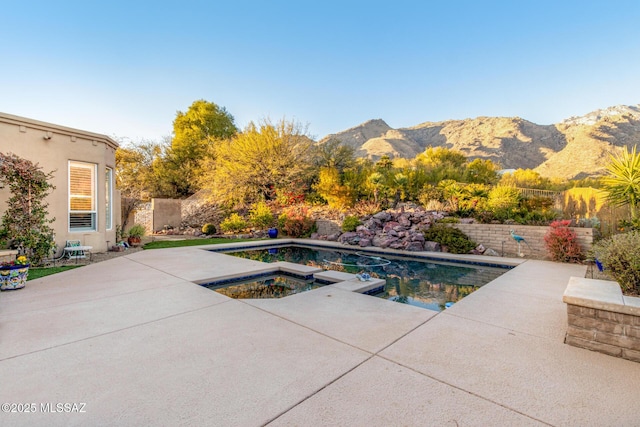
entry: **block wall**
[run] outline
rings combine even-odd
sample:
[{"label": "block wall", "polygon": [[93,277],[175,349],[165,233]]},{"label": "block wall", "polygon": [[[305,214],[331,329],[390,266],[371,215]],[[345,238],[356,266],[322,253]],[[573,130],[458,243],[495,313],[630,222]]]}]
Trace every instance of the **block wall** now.
[{"label": "block wall", "polygon": [[[518,246],[514,239],[510,236],[510,230],[514,230],[515,234],[524,237],[528,245],[524,243],[520,243],[520,251],[528,258],[546,259],[550,258],[545,245],[544,238],[550,227],[546,226],[531,226],[515,225],[493,224],[451,224],[455,227],[459,229],[467,235],[478,244],[482,244],[486,248],[490,248],[496,251],[503,256],[509,256],[513,257],[518,255]],[[591,247],[593,243],[593,229],[576,227],[571,229],[577,234],[579,244],[584,252],[588,251]]]}]

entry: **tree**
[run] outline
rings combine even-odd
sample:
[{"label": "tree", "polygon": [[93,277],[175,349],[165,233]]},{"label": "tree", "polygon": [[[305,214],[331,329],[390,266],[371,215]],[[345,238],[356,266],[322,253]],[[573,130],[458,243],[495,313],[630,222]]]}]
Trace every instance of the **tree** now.
[{"label": "tree", "polygon": [[38,165],[12,154],[0,153],[0,184],[9,186],[12,195],[7,202],[8,207],[2,218],[2,227],[0,231],[0,238],[4,241],[9,241],[26,255],[34,265],[40,265],[45,258],[49,256],[55,245],[53,234],[53,230],[49,225],[55,219],[48,219],[47,204],[44,200],[54,187],[48,182],[53,173],[44,173]]},{"label": "tree", "polygon": [[487,184],[495,184],[499,178],[497,173],[498,167],[495,163],[490,160],[485,160],[477,158],[466,164],[463,179],[466,183]]},{"label": "tree", "polygon": [[154,173],[154,163],[160,159],[163,153],[162,145],[151,141],[147,141],[136,145],[132,145],[128,147],[122,146],[117,149],[115,154],[116,166],[115,170],[116,186],[121,192],[122,228],[125,229],[129,215],[140,205],[140,203],[161,192],[157,189],[160,184],[160,180]]},{"label": "tree", "polygon": [[416,158],[417,161],[429,166],[436,168],[448,167],[459,168],[463,166],[466,161],[465,155],[461,152],[442,147],[432,148],[434,147],[428,147],[423,153],[419,154]]},{"label": "tree", "polygon": [[626,146],[621,153],[616,156],[610,154],[610,162],[606,168],[608,175],[603,178],[603,188],[607,195],[608,200],[613,204],[618,206],[629,205],[632,220],[638,220],[638,203],[640,203],[640,154],[636,152],[637,148],[635,145],[630,153]]},{"label": "tree", "polygon": [[512,173],[505,173],[501,178],[498,185],[504,186],[508,186],[522,188],[529,188],[546,189],[550,183],[549,179],[543,177],[535,171],[530,169],[518,169]]},{"label": "tree", "polygon": [[345,185],[341,181],[340,172],[334,167],[324,167],[320,169],[318,183],[314,185],[314,189],[328,202],[329,207],[340,209],[342,209],[353,205],[353,189]]},{"label": "tree", "polygon": [[316,168],[334,168],[340,173],[354,165],[355,161],[355,151],[352,147],[342,144],[341,140],[331,139],[323,143],[319,143],[314,146],[313,153],[313,163]]},{"label": "tree", "polygon": [[219,141],[227,139],[236,134],[237,130],[233,117],[225,108],[204,100],[197,100],[191,105],[186,113],[178,111],[173,123],[174,135],[170,146],[166,151],[161,161],[156,162],[154,166],[157,175],[163,178],[160,187],[165,192],[164,196],[177,197],[184,197],[194,194],[199,188],[199,176],[202,172],[202,163],[206,157],[212,155],[215,144]]},{"label": "tree", "polygon": [[246,204],[261,200],[272,200],[279,191],[295,191],[294,185],[302,186],[309,174],[311,161],[311,140],[306,134],[306,130],[297,123],[283,119],[275,124],[266,119],[258,124],[250,123],[245,130],[231,139],[219,142],[215,148],[215,161],[207,161],[208,169],[202,177],[201,186],[209,190],[220,201],[227,204]]}]

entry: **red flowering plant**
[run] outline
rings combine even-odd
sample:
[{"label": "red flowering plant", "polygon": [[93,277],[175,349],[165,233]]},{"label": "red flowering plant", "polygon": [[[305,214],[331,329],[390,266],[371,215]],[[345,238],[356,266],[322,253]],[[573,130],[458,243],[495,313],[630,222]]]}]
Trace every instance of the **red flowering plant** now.
[{"label": "red flowering plant", "polygon": [[29,261],[27,257],[23,255],[19,256],[15,259],[15,260],[2,262],[0,263],[0,267],[4,267],[23,266],[27,266],[29,265]]},{"label": "red flowering plant", "polygon": [[552,260],[560,262],[569,262],[578,263],[584,259],[584,255],[578,242],[576,233],[569,228],[570,220],[553,221],[550,225],[550,229],[544,237],[545,244],[548,251],[551,256]]}]

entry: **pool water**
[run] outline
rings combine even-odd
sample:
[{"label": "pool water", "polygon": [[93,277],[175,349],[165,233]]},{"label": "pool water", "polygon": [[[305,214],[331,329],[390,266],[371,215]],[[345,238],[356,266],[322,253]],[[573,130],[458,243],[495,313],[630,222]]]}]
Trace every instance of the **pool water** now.
[{"label": "pool water", "polygon": [[232,252],[225,252],[229,255],[265,262],[285,261],[355,274],[367,273],[374,277],[385,279],[386,285],[375,296],[418,307],[441,311],[506,272],[509,269],[486,266],[435,262],[424,259],[383,255],[334,249],[314,248],[295,246],[288,246],[276,248],[255,249]]},{"label": "pool water", "polygon": [[320,287],[322,284],[314,282],[313,278],[309,279],[305,279],[279,274],[249,279],[241,279],[232,282],[226,281],[222,284],[210,283],[203,286],[234,299],[257,299],[280,298]]}]

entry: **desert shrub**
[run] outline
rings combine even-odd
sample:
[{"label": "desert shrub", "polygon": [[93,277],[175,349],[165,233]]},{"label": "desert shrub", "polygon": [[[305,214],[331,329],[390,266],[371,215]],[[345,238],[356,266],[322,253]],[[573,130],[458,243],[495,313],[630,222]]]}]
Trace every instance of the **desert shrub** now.
[{"label": "desert shrub", "polygon": [[640,231],[630,231],[632,232],[614,235],[609,238],[601,240],[594,245],[592,249],[592,256],[600,261],[606,270],[620,285],[624,293],[629,294],[640,294]]},{"label": "desert shrub", "polygon": [[247,223],[238,213],[234,213],[227,217],[221,222],[220,227],[223,232],[232,232],[236,233],[242,231],[247,228]]},{"label": "desert shrub", "polygon": [[278,222],[279,228],[283,230],[288,236],[295,237],[309,237],[316,229],[315,221],[308,213],[308,209],[303,206],[292,206],[284,211],[278,218]]},{"label": "desert shrub", "polygon": [[544,237],[545,244],[548,251],[554,261],[563,262],[580,262],[584,257],[582,251],[578,242],[576,233],[568,227],[571,222],[568,220],[562,220],[560,221],[555,221],[550,224],[550,229]]},{"label": "desert shrub", "polygon": [[444,224],[447,223],[458,223],[460,222],[460,218],[451,216],[449,216],[438,220],[438,223]]},{"label": "desert shrub", "polygon": [[457,254],[464,254],[468,253],[478,245],[467,237],[467,235],[457,228],[436,224],[424,232],[424,236],[427,241],[435,241],[448,248],[449,252]]},{"label": "desert shrub", "polygon": [[436,201],[443,202],[443,193],[442,189],[437,187],[430,184],[426,184],[419,193],[417,199],[419,204],[425,207],[431,202],[435,200]]},{"label": "desert shrub", "polygon": [[361,222],[358,217],[354,216],[348,216],[343,220],[342,227],[342,231],[345,232],[351,232],[356,230],[357,226],[361,224]]},{"label": "desert shrub", "polygon": [[217,230],[216,226],[214,224],[210,223],[207,223],[203,225],[201,230],[203,234],[207,235],[211,235],[216,234]]},{"label": "desert shrub", "polygon": [[363,216],[372,215],[377,213],[381,211],[381,204],[376,202],[372,200],[360,200],[353,205],[352,211],[356,213],[359,216]]},{"label": "desert shrub", "polygon": [[517,188],[505,186],[496,186],[489,191],[487,203],[487,208],[497,220],[503,220],[512,218],[519,205],[520,199],[520,194]]},{"label": "desert shrub", "polygon": [[268,205],[264,202],[258,202],[250,209],[249,214],[249,218],[252,224],[256,227],[260,229],[264,229],[269,227],[273,225],[274,220],[274,216],[271,210]]},{"label": "desert shrub", "polygon": [[139,238],[144,236],[146,232],[146,231],[145,227],[141,224],[134,224],[127,232],[129,237],[137,237]]},{"label": "desert shrub", "polygon": [[321,195],[316,191],[311,191],[306,194],[304,199],[305,203],[306,203],[312,206],[320,206],[325,205],[327,204],[327,200]]}]

